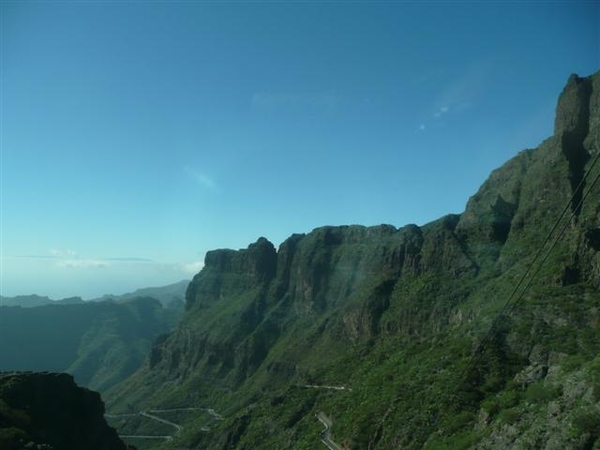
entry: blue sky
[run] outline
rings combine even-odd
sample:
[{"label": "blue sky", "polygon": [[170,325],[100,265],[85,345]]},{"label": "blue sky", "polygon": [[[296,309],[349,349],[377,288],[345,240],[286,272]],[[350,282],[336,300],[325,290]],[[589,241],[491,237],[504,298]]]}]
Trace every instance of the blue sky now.
[{"label": "blue sky", "polygon": [[37,294],[59,298],[76,295],[86,298],[170,283],[192,276],[201,267],[205,251],[216,248],[242,248],[264,235],[278,246],[288,235],[324,225],[425,223],[448,213],[459,213],[491,171],[524,148],[534,147],[551,134],[557,97],[571,72],[587,76],[600,68],[600,6],[595,2],[284,2],[5,1],[1,2],[1,178],[2,295]]}]

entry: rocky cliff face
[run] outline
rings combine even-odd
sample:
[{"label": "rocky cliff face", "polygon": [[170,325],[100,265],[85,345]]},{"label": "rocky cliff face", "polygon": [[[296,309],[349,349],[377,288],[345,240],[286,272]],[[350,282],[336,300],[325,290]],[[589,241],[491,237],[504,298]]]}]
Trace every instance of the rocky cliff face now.
[{"label": "rocky cliff face", "polygon": [[[558,101],[554,134],[536,149],[523,151],[494,172],[469,201],[464,214],[447,216],[424,226],[326,227],[290,237],[277,250],[263,237],[243,251],[219,250],[207,254],[205,266],[188,287],[186,316],[178,330],[154,345],[149,366],[113,392],[111,406],[120,408],[119,396],[128,391],[128,401],[144,405],[210,403],[228,411],[230,418],[210,433],[198,433],[184,442],[215,448],[312,448],[318,444],[313,415],[324,409],[333,417],[332,437],[348,448],[527,448],[592,448],[600,433],[593,421],[600,416],[597,355],[600,351],[600,185],[592,185],[600,169],[596,164],[600,118],[600,73],[586,79],[572,75]],[[524,273],[529,287],[498,323],[497,318]],[[529,272],[535,256],[555,222],[554,247],[543,251],[544,265]],[[342,393],[313,386],[352,386]],[[151,394],[161,385],[161,395]],[[487,334],[493,322],[495,332]]]},{"label": "rocky cliff face", "polygon": [[64,450],[74,449],[105,450],[126,450],[126,446],[120,441],[115,430],[108,427],[103,417],[104,407],[99,394],[77,386],[70,375],[59,373],[0,373],[0,448],[7,450],[27,449]]}]

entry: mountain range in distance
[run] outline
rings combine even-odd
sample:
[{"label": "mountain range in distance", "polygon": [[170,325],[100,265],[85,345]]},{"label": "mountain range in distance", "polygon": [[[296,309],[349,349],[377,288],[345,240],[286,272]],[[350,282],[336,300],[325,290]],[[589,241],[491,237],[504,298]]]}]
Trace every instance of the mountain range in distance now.
[{"label": "mountain range in distance", "polygon": [[184,280],[167,286],[145,288],[121,295],[106,295],[92,301],[83,301],[79,296],[55,301],[45,297],[34,295],[2,298],[0,309],[0,371],[43,371],[66,372],[73,375],[78,384],[102,392],[135,372],[144,362],[155,338],[174,329],[184,310],[184,299],[188,281]]},{"label": "mountain range in distance", "polygon": [[82,304],[87,302],[112,301],[118,302],[138,297],[149,297],[157,299],[164,307],[174,306],[179,302],[184,302],[186,290],[190,280],[181,280],[181,281],[171,284],[165,286],[141,288],[129,293],[121,294],[108,294],[88,300],[84,300],[77,296],[65,298],[57,300],[53,300],[46,296],[42,296],[34,294],[28,295],[22,295],[10,297],[0,296],[0,306],[18,306],[27,308],[48,305]]}]

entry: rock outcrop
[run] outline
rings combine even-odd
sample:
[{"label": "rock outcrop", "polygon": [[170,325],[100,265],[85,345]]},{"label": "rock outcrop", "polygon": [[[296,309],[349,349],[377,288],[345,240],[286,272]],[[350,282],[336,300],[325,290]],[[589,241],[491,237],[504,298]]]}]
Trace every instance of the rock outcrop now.
[{"label": "rock outcrop", "polygon": [[38,449],[51,450],[126,450],[126,446],[118,437],[116,431],[108,426],[104,419],[104,405],[101,400],[99,394],[77,386],[70,375],[62,373],[8,373],[0,373],[0,447],[4,450]]}]

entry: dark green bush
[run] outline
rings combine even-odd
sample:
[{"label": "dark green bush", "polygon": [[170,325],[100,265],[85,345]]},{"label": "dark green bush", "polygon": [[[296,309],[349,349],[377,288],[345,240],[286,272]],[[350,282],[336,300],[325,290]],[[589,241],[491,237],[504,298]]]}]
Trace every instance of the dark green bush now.
[{"label": "dark green bush", "polygon": [[546,403],[557,398],[560,394],[560,389],[556,387],[546,386],[542,382],[538,382],[530,385],[525,392],[524,396],[527,401],[531,403]]},{"label": "dark green bush", "polygon": [[587,408],[577,412],[574,416],[572,422],[574,428],[581,434],[590,433],[594,437],[600,437],[600,413],[597,409]]}]

